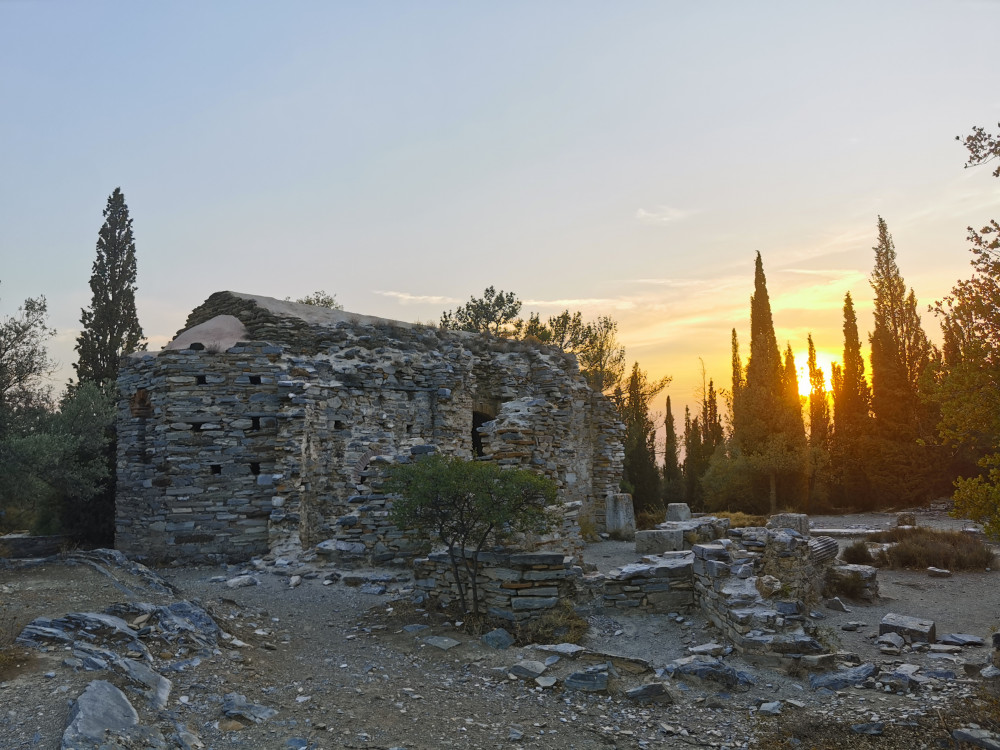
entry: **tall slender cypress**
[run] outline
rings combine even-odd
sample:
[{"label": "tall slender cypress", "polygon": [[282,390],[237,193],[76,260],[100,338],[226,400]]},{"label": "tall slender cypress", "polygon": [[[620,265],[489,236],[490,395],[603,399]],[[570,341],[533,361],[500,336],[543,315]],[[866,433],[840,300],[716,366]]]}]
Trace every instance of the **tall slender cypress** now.
[{"label": "tall slender cypress", "polygon": [[75,345],[79,356],[75,367],[78,380],[93,382],[103,387],[116,381],[121,356],[147,348],[137,317],[135,299],[137,267],[132,222],[123,192],[117,187],[109,198],[103,214],[105,220],[100,230],[90,282],[92,297],[90,308],[81,311],[82,330]]}]

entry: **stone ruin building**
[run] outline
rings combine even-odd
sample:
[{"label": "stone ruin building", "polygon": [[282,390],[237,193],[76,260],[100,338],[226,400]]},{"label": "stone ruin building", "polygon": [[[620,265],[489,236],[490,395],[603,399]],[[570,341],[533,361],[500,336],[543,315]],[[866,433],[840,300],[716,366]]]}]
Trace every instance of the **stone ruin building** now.
[{"label": "stone ruin building", "polygon": [[585,385],[574,356],[540,345],[393,321],[246,294],[219,291],[191,313],[183,329],[161,353],[138,352],[125,360],[118,380],[118,471],[116,525],[118,549],[148,560],[244,560],[267,553],[286,554],[319,546],[319,551],[376,562],[400,562],[415,555],[425,541],[391,525],[386,498],[377,491],[379,464],[435,452],[530,468],[555,479],[567,519],[563,542],[579,539],[574,513],[583,507],[602,515],[606,497],[617,492],[623,461],[622,428],[611,402]]}]

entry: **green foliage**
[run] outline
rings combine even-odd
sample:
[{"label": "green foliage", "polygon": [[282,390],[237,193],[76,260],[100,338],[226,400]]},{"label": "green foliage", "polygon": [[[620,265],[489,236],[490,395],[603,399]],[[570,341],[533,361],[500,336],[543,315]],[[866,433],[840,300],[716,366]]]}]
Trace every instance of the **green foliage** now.
[{"label": "green foliage", "polygon": [[482,298],[470,297],[468,302],[452,311],[442,313],[440,322],[441,328],[490,334],[501,337],[509,337],[513,335],[513,326],[523,305],[513,292],[496,291],[492,285],[485,289]]},{"label": "green foliage", "polygon": [[[936,304],[935,311],[940,318],[944,339],[942,359],[933,372],[934,385],[929,398],[940,408],[939,434],[945,442],[974,455],[978,459],[981,470],[977,476],[961,477],[956,481],[954,513],[982,522],[992,535],[1000,531],[1000,381],[1000,223],[994,220],[977,231],[970,226],[968,237],[971,244],[973,275],[955,285],[948,296]],[[970,155],[966,167],[984,164],[1000,155],[1000,139],[977,127],[964,141]],[[993,175],[1000,176],[1000,168]]]},{"label": "green foliage", "polygon": [[919,527],[915,528],[894,528],[871,537],[872,541],[892,544],[876,556],[876,564],[895,569],[923,569],[931,566],[956,571],[981,571],[992,565],[994,555],[991,549],[978,537],[958,531],[945,531]]},{"label": "green foliage", "polygon": [[105,221],[100,230],[90,283],[92,298],[90,309],[80,311],[82,330],[75,346],[80,358],[75,365],[78,381],[104,385],[114,383],[117,377],[121,355],[145,349],[146,345],[135,308],[136,274],[136,260],[131,218],[121,189],[117,187],[109,198],[103,214]]},{"label": "green foliage", "polygon": [[454,457],[432,455],[411,463],[394,465],[389,470],[385,489],[395,495],[391,515],[393,523],[403,529],[414,528],[435,539],[448,549],[463,609],[468,609],[467,591],[471,592],[473,614],[479,614],[480,600],[477,580],[479,567],[478,554],[491,540],[498,544],[519,533],[541,533],[549,527],[550,519],[546,509],[556,498],[556,486],[551,480],[523,469],[504,469],[491,462],[468,461]]},{"label": "green foliage", "polygon": [[58,412],[38,411],[0,438],[0,457],[5,469],[0,475],[0,507],[8,510],[9,520],[29,520],[33,533],[55,533],[63,531],[81,540],[107,544],[113,541],[114,507],[109,464],[114,408],[108,396],[93,383],[85,383],[76,388],[64,399]]},{"label": "green foliage", "polygon": [[51,406],[49,393],[44,379],[55,367],[49,358],[45,344],[56,332],[47,326],[47,305],[44,297],[26,299],[14,316],[4,316],[0,321],[0,437],[23,415]]},{"label": "green foliage", "polygon": [[842,365],[833,369],[833,396],[834,406],[833,435],[831,441],[831,461],[834,487],[833,494],[838,504],[851,507],[870,508],[873,500],[868,473],[868,444],[871,431],[870,396],[852,296],[846,293],[843,311],[844,352]]},{"label": "green foliage", "polygon": [[800,507],[803,498],[806,463],[806,444],[797,389],[793,399],[789,392],[793,379],[788,376],[778,349],[761,257],[758,252],[755,264],[755,289],[751,301],[751,335],[750,354],[744,375],[737,365],[738,347],[734,337],[733,451],[744,459],[743,465],[756,476],[766,480],[768,504],[773,514],[779,506]]},{"label": "green foliage", "polygon": [[660,479],[655,456],[655,427],[649,415],[648,404],[669,382],[668,378],[650,383],[645,372],[640,369],[638,363],[634,363],[625,392],[617,392],[614,399],[619,406],[619,413],[625,425],[623,481],[631,493],[636,515],[662,507],[660,496]]},{"label": "green foliage", "polygon": [[[294,300],[297,304],[304,304],[336,310],[344,310],[343,305],[337,301],[336,295],[332,295],[323,290],[319,290],[308,295]],[[285,297],[286,301],[292,301],[290,297]]]},{"label": "green foliage", "polygon": [[662,470],[662,486],[661,495],[664,503],[684,502],[684,484],[681,466],[679,461],[678,440],[671,404],[671,398],[667,395],[666,404],[665,427],[665,452]]}]

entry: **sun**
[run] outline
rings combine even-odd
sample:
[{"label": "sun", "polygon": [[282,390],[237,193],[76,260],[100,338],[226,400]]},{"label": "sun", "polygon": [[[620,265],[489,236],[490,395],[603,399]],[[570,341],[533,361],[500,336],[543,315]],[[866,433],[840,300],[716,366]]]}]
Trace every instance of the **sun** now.
[{"label": "sun", "polygon": [[[832,391],[831,377],[832,371],[831,365],[836,362],[839,362],[840,356],[838,353],[829,352],[822,350],[817,350],[816,354],[817,366],[822,370],[825,380],[825,388],[828,394]],[[807,363],[803,360],[803,364],[797,366],[799,394],[803,397],[808,397],[811,391],[811,387]]]}]

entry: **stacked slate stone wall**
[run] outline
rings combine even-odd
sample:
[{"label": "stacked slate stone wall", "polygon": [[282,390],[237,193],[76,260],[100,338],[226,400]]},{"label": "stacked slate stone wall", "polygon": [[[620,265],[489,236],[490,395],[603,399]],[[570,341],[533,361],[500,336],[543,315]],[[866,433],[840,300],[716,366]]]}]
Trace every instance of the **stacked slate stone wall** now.
[{"label": "stacked slate stone wall", "polygon": [[[346,556],[385,562],[409,559],[423,547],[419,538],[390,524],[391,501],[379,492],[382,465],[432,452],[473,458],[474,411],[493,418],[478,428],[484,459],[531,469],[555,479],[561,503],[589,505],[616,489],[622,466],[621,426],[609,401],[586,386],[573,357],[546,347],[421,326],[387,322],[226,292],[214,295],[190,315],[185,330],[223,315],[235,316],[246,328],[248,340],[221,352],[194,347],[125,359],[119,381],[118,545],[125,551],[158,559],[244,558],[265,553],[288,554],[323,543]],[[577,527],[543,541],[570,553],[581,547]]]},{"label": "stacked slate stone wall", "polygon": [[[747,657],[769,666],[788,666],[794,662],[806,667],[820,666],[828,657],[820,643],[813,637],[814,628],[807,618],[807,600],[796,598],[795,583],[788,587],[783,581],[763,573],[762,556],[783,561],[781,569],[789,573],[798,564],[809,565],[809,547],[806,539],[798,535],[790,545],[788,533],[763,530],[759,536],[744,529],[744,539],[750,541],[750,547],[739,546],[729,539],[707,544],[697,544],[692,548],[695,597],[702,611],[734,646]],[[821,577],[814,585],[823,585]]]},{"label": "stacked slate stone wall", "polygon": [[[479,575],[477,579],[481,602],[488,614],[513,622],[520,622],[540,617],[557,606],[560,600],[572,598],[575,593],[575,579],[581,572],[573,567],[573,558],[557,553],[512,553],[480,552],[479,557]],[[437,552],[414,561],[416,578],[415,586],[438,604],[445,606],[459,600],[459,591],[455,581],[451,558],[447,552]],[[468,603],[471,607],[471,589],[467,593]]]},{"label": "stacked slate stone wall", "polygon": [[675,612],[694,605],[693,556],[689,552],[676,555],[669,555],[644,563],[631,564],[610,572],[607,576],[592,577],[589,584],[597,583],[602,607],[660,613]]}]

